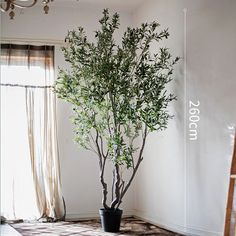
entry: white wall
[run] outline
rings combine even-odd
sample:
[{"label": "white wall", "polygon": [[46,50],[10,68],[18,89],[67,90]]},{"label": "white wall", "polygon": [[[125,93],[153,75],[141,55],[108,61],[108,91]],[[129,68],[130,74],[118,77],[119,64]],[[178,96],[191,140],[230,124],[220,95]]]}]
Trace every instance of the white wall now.
[{"label": "white wall", "polygon": [[[183,140],[183,116],[184,112],[183,103],[183,60],[175,67],[175,78],[170,89],[178,96],[178,100],[172,104],[171,111],[176,117],[169,122],[169,126],[167,130],[159,133],[152,133],[148,138],[144,154],[144,159],[136,180],[135,189],[135,212],[138,216],[165,227],[176,230],[181,230],[184,223],[184,177]],[[161,25],[161,29],[169,28],[170,38],[162,44],[171,49],[172,56],[179,56],[183,58],[183,47],[182,6],[175,1],[145,1],[145,4],[138,9],[133,16],[134,24],[138,25],[142,22],[150,22],[156,19]],[[157,50],[158,48],[153,47],[153,50]]]},{"label": "white wall", "polygon": [[137,215],[165,227],[195,235],[222,235],[223,230],[229,172],[232,150],[232,131],[231,127],[236,125],[236,108],[235,104],[236,96],[236,81],[235,77],[236,63],[236,30],[235,26],[236,18],[236,1],[230,0],[223,1],[217,0],[182,0],[177,1],[167,0],[147,0],[133,16],[135,25],[145,21],[159,20],[163,27],[169,27],[171,36],[166,45],[173,50],[173,55],[183,56],[184,42],[184,17],[183,8],[187,9],[187,104],[189,100],[195,102],[199,99],[201,112],[198,133],[198,140],[189,142],[187,137],[185,157],[185,142],[183,138],[184,122],[184,87],[183,64],[176,71],[176,81],[172,89],[176,89],[178,100],[174,105],[175,117],[166,131],[158,134],[153,134],[149,137],[145,152],[145,159],[140,171],[136,182],[135,197],[135,211]]},{"label": "white wall", "polygon": [[[101,206],[101,189],[99,179],[99,175],[97,159],[93,154],[78,147],[73,141],[72,125],[69,119],[71,112],[70,106],[59,100],[58,107],[58,126],[60,155],[63,193],[66,202],[67,210],[67,218],[72,218],[98,216],[98,210]],[[44,15],[41,8],[36,7],[24,10],[24,14],[16,14],[15,20],[9,20],[8,14],[1,14],[2,25],[1,30],[1,36],[5,38],[16,38],[44,40],[49,38],[49,41],[64,40],[68,30],[76,29],[79,26],[83,26],[88,34],[88,38],[93,38],[94,32],[98,26],[98,21],[102,16],[102,11],[105,6],[93,7],[85,4],[77,8],[67,8],[51,6],[49,15]],[[124,214],[128,215],[132,214],[133,205],[132,196],[132,189],[127,195],[122,206],[125,209]],[[64,59],[59,47],[57,45],[55,55],[56,68],[57,66],[65,68],[69,65],[65,64]],[[131,20],[129,13],[125,12],[119,12],[121,17],[121,24],[120,28],[121,32],[130,24]],[[114,13],[114,10],[110,9],[110,13]],[[117,40],[119,37],[117,33]]]}]

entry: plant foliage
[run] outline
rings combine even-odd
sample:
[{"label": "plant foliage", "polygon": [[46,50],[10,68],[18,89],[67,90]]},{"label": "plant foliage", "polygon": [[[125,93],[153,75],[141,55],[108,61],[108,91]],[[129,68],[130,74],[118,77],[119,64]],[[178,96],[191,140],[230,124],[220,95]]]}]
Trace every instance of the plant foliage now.
[{"label": "plant foliage", "polygon": [[[172,80],[173,66],[180,58],[172,59],[167,48],[160,48],[156,54],[152,54],[149,46],[169,37],[168,29],[159,32],[159,23],[155,22],[142,24],[139,28],[127,28],[122,38],[122,43],[118,46],[114,38],[114,33],[119,27],[119,16],[116,12],[112,17],[106,8],[100,21],[100,29],[95,32],[95,42],[90,42],[87,37],[83,28],[79,27],[77,31],[69,31],[67,36],[68,46],[63,48],[65,60],[70,63],[71,71],[60,70],[59,77],[55,85],[55,91],[59,97],[67,101],[73,105],[75,130],[75,138],[79,145],[94,152],[98,155],[100,168],[100,178],[103,188],[103,205],[105,209],[114,209],[118,208],[134,177],[143,158],[143,151],[147,135],[150,132],[165,129],[171,117],[167,109],[168,104],[176,97],[166,90],[166,85]],[[104,177],[105,166],[108,159],[114,163],[112,193],[112,200],[110,205],[107,204],[108,187]],[[132,174],[126,183],[122,176],[122,168],[131,169]],[[135,147],[134,142],[139,137],[143,138],[140,147]]]}]

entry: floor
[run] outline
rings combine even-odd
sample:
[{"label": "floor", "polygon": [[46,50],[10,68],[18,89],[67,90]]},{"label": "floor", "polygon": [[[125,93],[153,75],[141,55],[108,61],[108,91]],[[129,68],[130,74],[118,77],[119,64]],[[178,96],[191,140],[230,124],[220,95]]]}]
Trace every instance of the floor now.
[{"label": "floor", "polygon": [[13,228],[7,224],[1,224],[0,227],[0,235],[3,236],[20,236],[21,234],[19,233]]},{"label": "floor", "polygon": [[[23,223],[11,224],[21,235],[26,236],[32,236],[36,235],[47,236],[57,235],[64,236],[76,235],[91,236],[112,236],[116,235],[125,236],[135,236],[139,235],[140,236],[149,235],[172,236],[180,236],[180,234],[174,233],[160,228],[154,225],[150,224],[138,219],[131,217],[127,218],[124,218],[121,223],[121,228],[120,232],[116,233],[104,233],[101,227],[99,220],[91,220],[75,222],[67,222],[45,223],[36,222],[32,223]],[[18,234],[13,234],[10,236],[14,236]]]}]

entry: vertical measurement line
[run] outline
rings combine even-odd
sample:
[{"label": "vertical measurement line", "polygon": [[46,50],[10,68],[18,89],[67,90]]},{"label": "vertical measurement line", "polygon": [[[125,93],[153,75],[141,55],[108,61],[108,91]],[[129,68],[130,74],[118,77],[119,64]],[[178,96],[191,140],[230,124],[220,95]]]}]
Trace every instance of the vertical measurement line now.
[{"label": "vertical measurement line", "polygon": [[184,17],[184,49],[183,47],[184,55],[184,132],[183,136],[184,140],[184,225],[185,231],[187,228],[187,203],[188,199],[187,192],[187,151],[187,34],[186,30],[187,26],[187,8],[185,8],[183,9]]}]

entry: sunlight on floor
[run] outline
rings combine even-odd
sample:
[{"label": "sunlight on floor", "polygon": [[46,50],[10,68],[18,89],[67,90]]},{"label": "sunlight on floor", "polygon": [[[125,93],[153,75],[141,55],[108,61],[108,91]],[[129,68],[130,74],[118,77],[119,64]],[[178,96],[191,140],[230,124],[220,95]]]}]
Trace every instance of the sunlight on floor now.
[{"label": "sunlight on floor", "polygon": [[22,234],[20,234],[13,228],[7,224],[1,224],[0,227],[0,235],[3,236],[19,236]]}]

